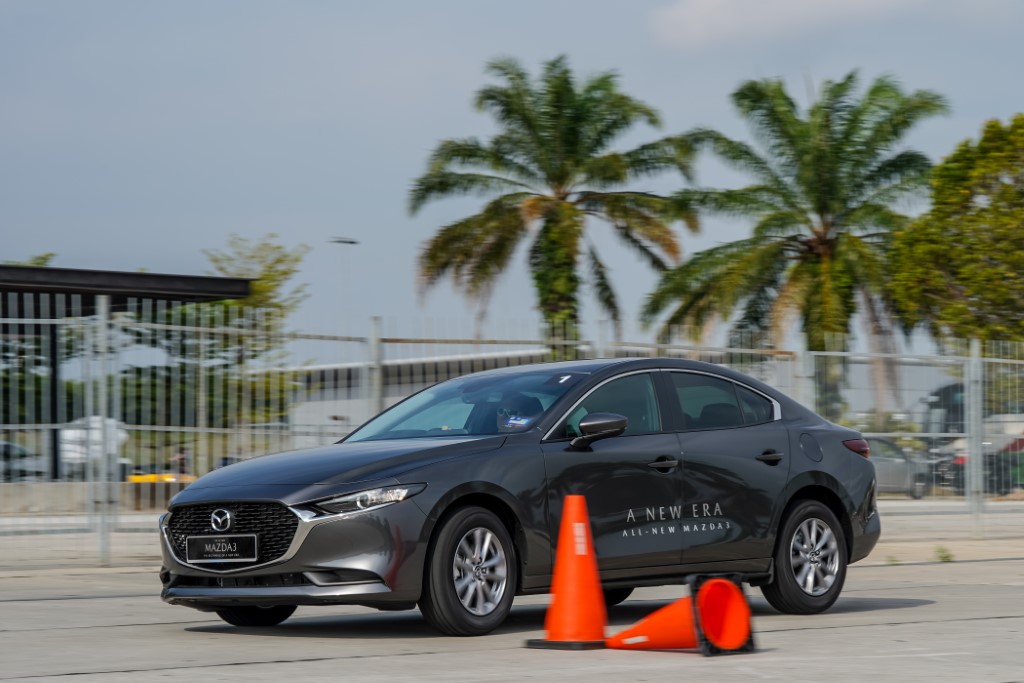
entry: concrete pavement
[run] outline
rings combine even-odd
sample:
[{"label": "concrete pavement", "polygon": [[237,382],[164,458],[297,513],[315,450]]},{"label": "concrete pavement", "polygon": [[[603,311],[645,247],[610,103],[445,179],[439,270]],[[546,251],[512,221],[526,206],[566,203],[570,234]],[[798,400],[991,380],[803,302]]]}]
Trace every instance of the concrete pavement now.
[{"label": "concrete pavement", "polygon": [[[677,652],[563,652],[524,649],[525,639],[542,637],[546,597],[518,598],[510,620],[494,634],[478,638],[449,638],[436,634],[416,612],[382,613],[361,608],[302,608],[286,623],[272,629],[236,629],[202,613],[161,603],[158,597],[155,515],[143,514],[129,518],[136,531],[113,534],[113,556],[122,568],[100,569],[74,566],[92,561],[89,538],[82,533],[18,534],[0,529],[0,681],[53,681],[71,676],[81,683],[155,681],[324,681],[378,679],[393,681],[507,681],[567,679],[601,682],[707,680],[874,681],[1024,681],[1024,504],[991,504],[979,527],[962,506],[944,501],[883,500],[883,538],[869,558],[851,567],[842,597],[829,613],[812,616],[784,616],[771,609],[756,590],[747,590],[753,605],[757,653],[716,658]],[[629,601],[609,612],[611,634],[686,593],[683,586],[639,589]]]}]

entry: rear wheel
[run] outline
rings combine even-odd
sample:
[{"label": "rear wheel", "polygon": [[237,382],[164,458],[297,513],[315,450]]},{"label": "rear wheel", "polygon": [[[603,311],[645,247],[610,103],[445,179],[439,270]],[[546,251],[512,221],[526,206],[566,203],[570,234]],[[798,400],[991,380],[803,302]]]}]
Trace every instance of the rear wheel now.
[{"label": "rear wheel", "polygon": [[458,509],[446,520],[437,536],[428,564],[426,579],[419,607],[424,616],[435,628],[448,635],[471,636],[486,634],[504,622],[510,612],[516,586],[518,566],[511,537],[501,520],[490,511],[476,506]]},{"label": "rear wheel", "polygon": [[786,517],[779,534],[774,559],[774,578],[772,583],[761,587],[762,592],[770,604],[781,612],[793,614],[810,614],[822,612],[831,607],[840,594],[845,580],[847,561],[847,550],[842,528],[832,511],[822,503],[810,499],[795,504]]},{"label": "rear wheel", "polygon": [[622,588],[607,588],[603,589],[604,600],[606,607],[613,607],[625,601],[632,593],[634,589],[633,587],[626,587]]},{"label": "rear wheel", "polygon": [[928,485],[926,480],[922,477],[918,477],[913,483],[911,487],[910,494],[913,499],[921,499],[927,491]]},{"label": "rear wheel", "polygon": [[282,606],[260,607],[235,607],[216,610],[217,615],[226,622],[235,626],[244,627],[268,627],[277,625],[289,618],[297,610],[295,605],[283,605]]}]

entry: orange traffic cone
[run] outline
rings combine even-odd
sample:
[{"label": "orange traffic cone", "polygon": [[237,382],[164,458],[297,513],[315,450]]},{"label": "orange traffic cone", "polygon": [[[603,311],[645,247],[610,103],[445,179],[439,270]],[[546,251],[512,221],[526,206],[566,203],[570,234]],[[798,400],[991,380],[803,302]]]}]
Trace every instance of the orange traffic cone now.
[{"label": "orange traffic cone", "polygon": [[753,643],[750,625],[750,608],[739,586],[727,579],[711,578],[699,584],[696,601],[688,596],[656,611],[630,628],[606,640],[607,647],[618,649],[700,649],[706,655],[753,650]]},{"label": "orange traffic cone", "polygon": [[552,600],[546,614],[545,625],[547,638],[528,640],[527,646],[533,648],[564,649],[578,650],[604,648],[606,614],[585,499],[582,495],[569,495],[564,499],[563,513],[558,540],[552,586]]}]

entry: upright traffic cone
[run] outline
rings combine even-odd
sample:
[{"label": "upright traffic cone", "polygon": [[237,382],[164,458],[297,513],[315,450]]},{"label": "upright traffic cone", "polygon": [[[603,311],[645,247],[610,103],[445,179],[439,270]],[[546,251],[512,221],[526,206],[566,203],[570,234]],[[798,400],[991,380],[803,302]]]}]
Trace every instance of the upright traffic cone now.
[{"label": "upright traffic cone", "polygon": [[552,585],[552,600],[545,617],[546,639],[527,640],[527,646],[533,648],[584,650],[604,648],[606,613],[585,499],[582,495],[568,495],[564,501]]},{"label": "upright traffic cone", "polygon": [[686,597],[656,611],[630,628],[606,640],[607,647],[617,649],[699,649],[706,655],[753,650],[753,644],[750,625],[750,608],[739,586],[727,579],[711,578],[699,583],[696,600]]}]

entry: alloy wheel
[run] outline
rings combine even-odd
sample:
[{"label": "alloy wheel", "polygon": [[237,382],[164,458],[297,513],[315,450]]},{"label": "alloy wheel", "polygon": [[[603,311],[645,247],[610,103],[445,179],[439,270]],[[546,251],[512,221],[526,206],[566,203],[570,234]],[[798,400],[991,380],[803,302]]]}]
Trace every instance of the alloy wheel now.
[{"label": "alloy wheel", "polygon": [[829,525],[819,518],[811,517],[802,522],[797,528],[791,541],[791,565],[796,583],[804,593],[813,596],[820,596],[827,592],[835,582],[839,568],[840,555],[836,536]]},{"label": "alloy wheel", "polygon": [[506,589],[508,570],[506,553],[498,537],[489,528],[477,527],[468,531],[458,543],[453,563],[453,581],[456,594],[467,611],[478,616],[486,616],[496,609]]}]

